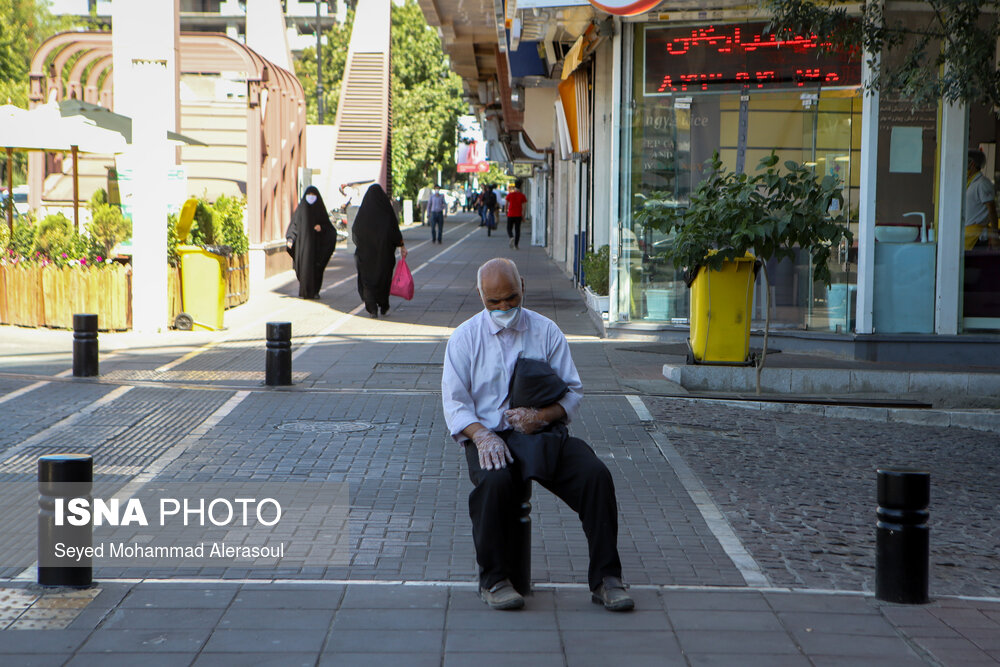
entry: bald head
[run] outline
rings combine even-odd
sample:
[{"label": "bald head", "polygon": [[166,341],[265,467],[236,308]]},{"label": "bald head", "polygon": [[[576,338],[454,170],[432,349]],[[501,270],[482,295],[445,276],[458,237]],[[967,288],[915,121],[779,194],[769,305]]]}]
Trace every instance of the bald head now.
[{"label": "bald head", "polygon": [[519,305],[523,294],[523,281],[514,262],[505,258],[494,258],[483,264],[479,269],[477,275],[477,286],[484,304],[490,310],[498,309],[505,310],[513,306]]}]

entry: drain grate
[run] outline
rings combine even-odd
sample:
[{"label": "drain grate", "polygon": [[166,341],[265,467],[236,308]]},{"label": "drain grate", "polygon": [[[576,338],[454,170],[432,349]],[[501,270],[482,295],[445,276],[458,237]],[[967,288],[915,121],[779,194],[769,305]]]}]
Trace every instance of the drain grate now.
[{"label": "drain grate", "polygon": [[443,363],[405,363],[379,362],[374,365],[374,371],[379,372],[418,371],[431,371],[443,369]]},{"label": "drain grate", "polygon": [[360,421],[293,421],[280,424],[276,428],[280,430],[300,432],[343,433],[360,432],[372,429],[374,425],[368,422]]}]

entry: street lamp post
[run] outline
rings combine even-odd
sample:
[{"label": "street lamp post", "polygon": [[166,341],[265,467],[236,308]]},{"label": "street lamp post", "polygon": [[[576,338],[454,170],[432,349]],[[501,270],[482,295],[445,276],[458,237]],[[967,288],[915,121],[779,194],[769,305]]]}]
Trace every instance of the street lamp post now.
[{"label": "street lamp post", "polygon": [[316,58],[317,70],[316,87],[318,120],[318,124],[323,124],[324,114],[323,85],[322,82],[322,56],[321,33],[321,4],[322,0],[316,0]]}]

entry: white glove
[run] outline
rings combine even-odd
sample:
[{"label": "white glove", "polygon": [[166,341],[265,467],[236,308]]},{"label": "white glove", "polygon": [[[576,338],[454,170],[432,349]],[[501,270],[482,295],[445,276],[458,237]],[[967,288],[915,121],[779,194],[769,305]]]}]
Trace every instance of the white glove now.
[{"label": "white glove", "polygon": [[542,417],[540,411],[534,408],[521,407],[513,409],[506,410],[504,414],[507,420],[514,429],[520,433],[531,434],[535,433],[543,429],[549,422]]},{"label": "white glove", "polygon": [[478,449],[479,463],[482,469],[489,470],[505,468],[508,463],[513,463],[513,458],[503,439],[491,430],[483,428],[473,434],[472,439]]}]

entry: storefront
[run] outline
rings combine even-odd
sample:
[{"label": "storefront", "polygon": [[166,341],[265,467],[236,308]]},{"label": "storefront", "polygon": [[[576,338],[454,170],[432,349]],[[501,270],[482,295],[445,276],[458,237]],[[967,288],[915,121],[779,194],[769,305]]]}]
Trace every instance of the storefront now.
[{"label": "storefront", "polygon": [[[622,23],[616,39],[620,121],[616,152],[617,199],[612,210],[612,289],[609,327],[682,328],[688,321],[688,292],[680,271],[663,257],[672,239],[634,220],[645,196],[666,199],[683,207],[701,178],[703,163],[717,151],[727,169],[754,172],[760,159],[774,150],[782,161],[792,160],[814,168],[817,174],[840,176],[844,190],[844,211],[855,240],[832,253],[832,285],[813,282],[809,252],[769,265],[772,328],[848,335],[922,334],[1000,330],[1000,251],[980,244],[966,250],[961,241],[967,147],[981,146],[989,157],[984,173],[994,181],[997,117],[990,111],[942,104],[916,108],[908,101],[864,92],[863,81],[870,76],[861,53],[832,55],[821,50],[815,36],[776,39],[761,21],[687,24],[643,21]],[[925,19],[919,12],[902,15],[913,26]],[[763,318],[759,283],[755,317]]]}]

